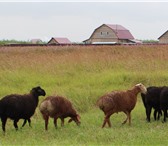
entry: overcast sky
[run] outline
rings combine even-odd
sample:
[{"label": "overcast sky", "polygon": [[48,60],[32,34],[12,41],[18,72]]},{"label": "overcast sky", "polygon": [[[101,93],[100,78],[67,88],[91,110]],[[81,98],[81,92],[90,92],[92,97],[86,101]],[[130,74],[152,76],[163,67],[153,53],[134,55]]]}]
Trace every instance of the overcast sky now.
[{"label": "overcast sky", "polygon": [[133,36],[137,39],[152,39],[157,40],[158,37],[168,30],[168,2],[107,2],[70,2],[65,2],[4,2],[0,2],[0,40],[5,39],[30,40],[36,38],[42,39],[44,41],[48,41],[52,37],[65,37],[69,38],[72,42],[80,42],[89,38],[90,36],[96,28],[103,24],[119,24],[130,30]]}]

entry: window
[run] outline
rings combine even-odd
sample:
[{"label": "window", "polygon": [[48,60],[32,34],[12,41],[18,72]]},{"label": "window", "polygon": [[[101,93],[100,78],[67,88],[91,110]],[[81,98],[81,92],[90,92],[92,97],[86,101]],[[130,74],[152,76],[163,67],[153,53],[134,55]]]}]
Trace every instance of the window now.
[{"label": "window", "polygon": [[101,35],[105,36],[109,34],[109,32],[101,32]]}]

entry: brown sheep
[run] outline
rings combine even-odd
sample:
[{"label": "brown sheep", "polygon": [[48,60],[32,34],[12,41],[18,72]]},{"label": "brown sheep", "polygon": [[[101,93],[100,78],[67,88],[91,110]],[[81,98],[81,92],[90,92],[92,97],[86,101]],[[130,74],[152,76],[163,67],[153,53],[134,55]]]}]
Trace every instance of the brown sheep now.
[{"label": "brown sheep", "polygon": [[45,121],[45,130],[48,130],[48,123],[49,117],[54,118],[54,124],[57,129],[57,119],[60,118],[61,120],[61,126],[65,125],[64,124],[64,118],[69,117],[71,117],[71,119],[67,122],[71,123],[69,122],[74,121],[78,126],[80,123],[80,116],[79,116],[69,100],[63,97],[59,96],[48,96],[48,97],[44,99],[40,105],[40,111]]},{"label": "brown sheep", "polygon": [[105,116],[104,121],[102,127],[103,128],[106,124],[107,123],[109,127],[111,127],[110,118],[111,115],[115,113],[122,112],[124,112],[127,116],[126,120],[121,124],[125,124],[129,119],[129,125],[131,125],[131,112],[134,108],[137,100],[137,96],[139,92],[145,93],[147,92],[146,87],[142,84],[141,83],[136,85],[130,90],[124,91],[114,91],[105,95],[100,97],[97,102],[97,104],[102,111],[104,112]]}]

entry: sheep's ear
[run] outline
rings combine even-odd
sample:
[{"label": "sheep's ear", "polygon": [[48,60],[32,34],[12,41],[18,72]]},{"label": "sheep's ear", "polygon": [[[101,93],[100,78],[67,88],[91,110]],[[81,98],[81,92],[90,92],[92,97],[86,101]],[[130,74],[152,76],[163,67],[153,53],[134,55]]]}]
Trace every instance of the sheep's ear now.
[{"label": "sheep's ear", "polygon": [[80,115],[77,115],[78,122],[79,121],[80,121],[81,118]]},{"label": "sheep's ear", "polygon": [[34,93],[38,92],[42,92],[40,91],[42,90],[40,86],[38,86],[33,88],[32,87],[32,92]]},{"label": "sheep's ear", "polygon": [[140,84],[136,84],[136,86],[142,86],[142,83],[138,83]]},{"label": "sheep's ear", "polygon": [[71,119],[69,119],[68,123],[72,122],[73,121],[72,117]]},{"label": "sheep's ear", "polygon": [[32,88],[31,92],[34,93],[36,89],[34,88]]}]

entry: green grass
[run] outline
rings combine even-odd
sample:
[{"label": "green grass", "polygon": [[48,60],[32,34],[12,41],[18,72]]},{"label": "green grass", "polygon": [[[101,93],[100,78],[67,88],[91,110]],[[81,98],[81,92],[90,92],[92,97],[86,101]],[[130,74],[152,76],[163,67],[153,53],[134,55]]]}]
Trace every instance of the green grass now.
[{"label": "green grass", "polygon": [[[36,112],[32,118],[32,129],[27,125],[23,128],[15,131],[12,121],[9,119],[6,126],[6,133],[4,136],[2,130],[0,136],[0,145],[164,145],[168,143],[166,128],[168,128],[168,124],[160,121],[154,121],[152,116],[152,122],[148,124],[145,120],[145,111],[139,94],[137,104],[135,108],[132,112],[132,126],[127,125],[120,125],[126,117],[122,112],[111,116],[112,128],[101,128],[104,116],[102,111],[100,111],[96,105],[96,100],[102,95],[113,90],[124,90],[129,89],[136,84],[141,82],[146,86],[154,85],[159,86],[168,84],[168,76],[167,72],[168,70],[167,57],[168,53],[167,46],[113,46],[79,47],[69,46],[67,47],[40,47],[34,48],[30,47],[16,48],[0,48],[0,85],[1,89],[0,93],[0,97],[13,93],[17,93],[24,94],[29,92],[32,87],[39,85],[46,90],[47,96],[52,95],[60,95],[65,96],[72,101],[75,107],[81,115],[81,124],[78,128],[74,123],[68,124],[66,119],[65,127],[60,127],[60,123],[57,129],[54,128],[53,119],[50,119],[49,128],[47,132],[44,129],[44,121],[37,107]],[[21,126],[23,120],[20,120],[18,124]],[[39,100],[41,101],[46,97],[40,97]]]},{"label": "green grass", "polygon": [[[47,132],[44,130],[44,122],[41,117],[36,116],[32,118],[32,129],[27,125],[22,129],[16,132],[12,126],[12,122],[8,120],[6,136],[2,135],[1,138],[1,143],[4,145],[47,145],[45,144],[52,145],[163,145],[168,142],[167,137],[167,131],[168,125],[161,123],[161,121],[156,122],[152,121],[151,123],[146,123],[144,116],[144,111],[142,105],[137,105],[132,114],[132,126],[127,125],[121,125],[121,122],[124,120],[125,116],[123,113],[115,114],[111,117],[112,128],[107,128],[102,129],[101,126],[103,118],[103,114],[96,109],[90,111],[82,114],[82,123],[78,128],[74,123],[68,124],[66,122],[64,127],[60,127],[60,123],[57,129],[55,129],[53,124],[53,120],[50,119],[49,128]],[[19,125],[23,124],[20,120]]]}]

